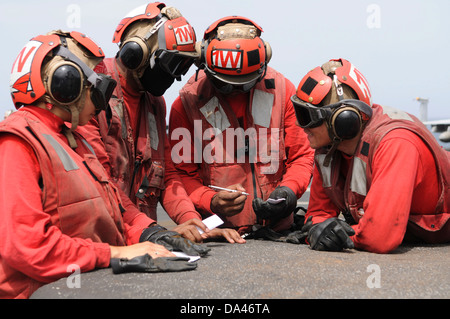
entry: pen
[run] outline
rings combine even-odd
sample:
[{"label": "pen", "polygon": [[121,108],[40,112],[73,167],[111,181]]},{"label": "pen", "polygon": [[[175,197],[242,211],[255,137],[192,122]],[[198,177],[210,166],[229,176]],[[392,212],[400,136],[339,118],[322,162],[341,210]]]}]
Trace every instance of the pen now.
[{"label": "pen", "polygon": [[243,192],[236,190],[225,188],[220,187],[211,185],[209,185],[207,186],[213,189],[226,191],[233,192],[240,192],[244,195],[249,195],[249,193]]}]

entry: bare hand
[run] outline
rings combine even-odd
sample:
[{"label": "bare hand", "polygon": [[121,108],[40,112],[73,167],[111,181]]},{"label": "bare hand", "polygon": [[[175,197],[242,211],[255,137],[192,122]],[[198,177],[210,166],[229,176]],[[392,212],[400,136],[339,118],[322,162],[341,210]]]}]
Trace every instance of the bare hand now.
[{"label": "bare hand", "polygon": [[242,244],[246,243],[245,239],[242,238],[236,230],[227,228],[216,228],[202,235],[205,239],[210,238],[225,238],[228,242],[233,244],[236,243]]},{"label": "bare hand", "polygon": [[212,198],[211,203],[211,210],[216,214],[229,217],[229,216],[233,216],[241,212],[244,207],[247,196],[242,194],[241,192],[245,192],[245,189],[240,184],[236,184],[227,187],[227,188],[240,191],[238,192],[220,191]]},{"label": "bare hand", "polygon": [[175,228],[171,230],[177,232],[183,237],[194,242],[200,243],[204,239],[200,233],[197,228],[198,227],[203,230],[203,232],[207,233],[209,231],[205,225],[204,226],[203,222],[197,219],[191,219],[186,222],[175,227]]}]

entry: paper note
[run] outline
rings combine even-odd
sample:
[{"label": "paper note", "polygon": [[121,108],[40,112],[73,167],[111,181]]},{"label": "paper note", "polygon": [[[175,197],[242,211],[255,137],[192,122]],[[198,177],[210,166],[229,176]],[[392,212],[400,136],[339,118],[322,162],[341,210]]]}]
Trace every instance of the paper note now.
[{"label": "paper note", "polygon": [[189,262],[194,262],[200,259],[200,256],[190,256],[184,253],[185,252],[177,251],[172,251],[172,253],[176,255],[178,257],[182,257],[189,258]]},{"label": "paper note", "polygon": [[[223,224],[223,222],[220,217],[216,215],[213,215],[207,218],[202,221],[206,226],[209,230],[211,230]],[[197,226],[197,228],[201,235],[204,232],[199,228]]]}]

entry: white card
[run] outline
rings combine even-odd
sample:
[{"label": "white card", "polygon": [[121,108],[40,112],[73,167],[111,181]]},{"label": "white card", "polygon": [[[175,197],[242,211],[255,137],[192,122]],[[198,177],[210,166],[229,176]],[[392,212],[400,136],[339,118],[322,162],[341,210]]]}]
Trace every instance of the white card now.
[{"label": "white card", "polygon": [[200,256],[190,256],[188,255],[183,252],[179,251],[172,251],[172,253],[176,255],[178,257],[182,257],[189,258],[189,261],[187,262],[194,262],[200,259]]},{"label": "white card", "polygon": [[[206,226],[209,230],[211,230],[223,224],[224,223],[219,216],[215,215],[213,215],[207,218],[202,221]],[[197,228],[201,235],[204,232],[199,228],[197,226]]]}]

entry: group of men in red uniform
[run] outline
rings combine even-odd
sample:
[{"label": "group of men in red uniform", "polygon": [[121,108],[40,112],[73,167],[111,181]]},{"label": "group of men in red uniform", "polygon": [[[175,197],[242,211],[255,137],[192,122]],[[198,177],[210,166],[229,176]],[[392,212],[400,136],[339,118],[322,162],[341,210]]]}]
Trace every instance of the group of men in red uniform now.
[{"label": "group of men in red uniform", "polygon": [[[160,3],[150,3],[132,11],[121,21],[114,33],[113,42],[120,44],[115,58],[105,58],[101,49],[83,34],[58,31],[34,38],[24,47],[14,64],[11,76],[11,93],[16,107],[20,109],[0,124],[0,194],[2,238],[0,242],[0,297],[29,297],[39,286],[68,275],[66,265],[78,264],[83,272],[111,265],[115,271],[169,271],[194,269],[194,265],[174,257],[169,251],[175,249],[202,256],[209,250],[200,243],[207,239],[222,238],[231,243],[245,243],[244,235],[309,244],[312,249],[334,251],[354,248],[379,253],[391,252],[406,239],[434,243],[449,243],[449,154],[441,148],[423,124],[413,116],[402,111],[373,103],[368,82],[355,66],[345,59],[333,59],[307,73],[296,89],[288,79],[268,65],[272,55],[270,44],[262,39],[262,28],[252,20],[239,16],[225,17],[213,23],[205,32],[202,41],[197,41],[194,29],[176,8]],[[184,86],[171,108],[168,134],[166,130],[166,105],[162,96],[175,80],[180,80],[195,63],[199,70]],[[158,225],[156,213],[158,202],[178,225],[171,232]],[[312,193],[304,220],[296,214],[298,201],[310,184]],[[208,230],[201,220],[216,214],[224,221],[223,227]],[[226,188],[218,191],[210,186]]]}]

